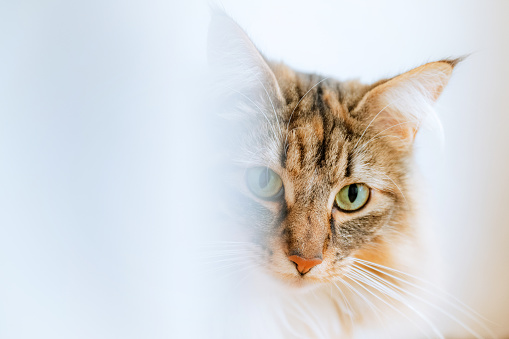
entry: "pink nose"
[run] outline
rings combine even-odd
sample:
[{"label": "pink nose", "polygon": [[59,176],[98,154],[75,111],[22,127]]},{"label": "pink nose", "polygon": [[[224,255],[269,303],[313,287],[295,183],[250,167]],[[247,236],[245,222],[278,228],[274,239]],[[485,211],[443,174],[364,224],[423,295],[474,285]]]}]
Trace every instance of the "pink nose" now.
[{"label": "pink nose", "polygon": [[322,259],[320,258],[309,259],[303,258],[297,255],[293,255],[288,257],[289,260],[293,262],[297,265],[297,270],[303,275],[309,272],[313,267],[322,263]]}]

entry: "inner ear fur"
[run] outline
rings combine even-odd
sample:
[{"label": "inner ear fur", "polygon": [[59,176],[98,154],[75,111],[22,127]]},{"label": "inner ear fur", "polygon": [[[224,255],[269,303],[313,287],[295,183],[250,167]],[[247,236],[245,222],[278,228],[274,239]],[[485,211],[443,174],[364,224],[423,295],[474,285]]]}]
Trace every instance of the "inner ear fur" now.
[{"label": "inner ear fur", "polygon": [[208,43],[208,59],[213,72],[214,80],[214,89],[219,97],[234,98],[238,99],[239,116],[264,114],[270,116],[284,101],[276,77],[263,56],[241,27],[231,18],[221,10],[215,9],[211,12],[212,18],[209,28]]},{"label": "inner ear fur", "polygon": [[449,80],[454,67],[461,60],[445,60],[428,63],[376,85],[364,96],[358,106],[369,127],[375,128],[382,134],[389,134],[402,140],[405,145],[411,144],[422,122],[426,119],[438,119],[432,107],[442,92]]}]

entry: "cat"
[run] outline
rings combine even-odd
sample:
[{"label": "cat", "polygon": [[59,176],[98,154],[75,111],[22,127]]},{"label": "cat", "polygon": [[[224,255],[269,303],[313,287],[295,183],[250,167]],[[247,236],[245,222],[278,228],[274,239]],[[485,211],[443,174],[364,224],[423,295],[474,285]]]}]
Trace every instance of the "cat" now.
[{"label": "cat", "polygon": [[[213,91],[220,102],[215,108],[222,120],[210,127],[219,131],[222,148],[216,159],[220,169],[212,175],[223,191],[224,202],[215,201],[228,226],[213,251],[209,249],[205,255],[221,259],[212,262],[213,269],[249,270],[248,275],[241,276],[231,286],[213,285],[230,295],[213,314],[224,320],[215,330],[218,337],[290,338],[387,337],[445,337],[425,309],[431,309],[441,317],[448,317],[464,326],[472,337],[482,337],[470,324],[486,330],[471,310],[455,302],[452,307],[471,321],[467,324],[437,305],[432,298],[442,298],[415,275],[423,271],[428,254],[422,240],[423,226],[415,206],[412,160],[412,146],[416,133],[424,122],[439,124],[432,106],[442,93],[460,59],[446,59],[428,63],[402,74],[370,84],[363,84],[357,80],[339,81],[329,77],[295,71],[284,64],[269,61],[261,54],[247,35],[230,17],[215,9],[209,31],[209,58],[214,71]],[[223,310],[226,316],[217,316]]]}]

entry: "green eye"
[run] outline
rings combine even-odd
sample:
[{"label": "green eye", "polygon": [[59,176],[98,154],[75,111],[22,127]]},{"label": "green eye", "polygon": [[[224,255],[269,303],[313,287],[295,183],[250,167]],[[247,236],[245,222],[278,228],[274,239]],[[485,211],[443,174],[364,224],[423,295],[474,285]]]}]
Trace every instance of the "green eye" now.
[{"label": "green eye", "polygon": [[357,184],[348,185],[342,188],[336,196],[335,199],[337,205],[340,209],[344,211],[351,212],[359,209],[364,206],[367,202],[370,194],[370,190],[368,186],[364,184],[360,183],[355,183]]},{"label": "green eye", "polygon": [[260,198],[265,199],[269,199],[274,198],[282,193],[283,189],[283,184],[280,176],[270,169],[266,167],[256,167],[247,170],[247,184],[249,188],[254,194]]}]

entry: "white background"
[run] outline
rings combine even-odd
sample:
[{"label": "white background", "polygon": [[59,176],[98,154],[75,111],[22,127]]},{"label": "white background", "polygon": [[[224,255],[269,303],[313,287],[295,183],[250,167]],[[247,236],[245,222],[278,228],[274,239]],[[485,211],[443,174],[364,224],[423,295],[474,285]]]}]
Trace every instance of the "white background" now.
[{"label": "white background", "polygon": [[[192,280],[193,268],[185,264],[191,254],[194,225],[188,216],[199,214],[199,191],[189,182],[201,172],[192,150],[204,141],[193,130],[193,115],[205,64],[208,5],[205,1],[4,1],[0,5],[0,338],[150,338],[189,337],[200,326],[192,321],[196,299],[192,286],[203,282]],[[243,26],[263,52],[271,59],[284,61],[296,69],[334,76],[340,79],[359,78],[366,82],[393,75],[432,60],[472,53],[457,69],[436,107],[444,125],[445,142],[442,148],[435,136],[423,134],[417,144],[417,157],[426,181],[428,210],[433,219],[438,248],[446,273],[447,288],[486,317],[499,324],[497,334],[509,336],[509,219],[508,210],[509,136],[507,129],[509,117],[509,49],[509,1],[267,1],[224,1],[223,6]]]}]

